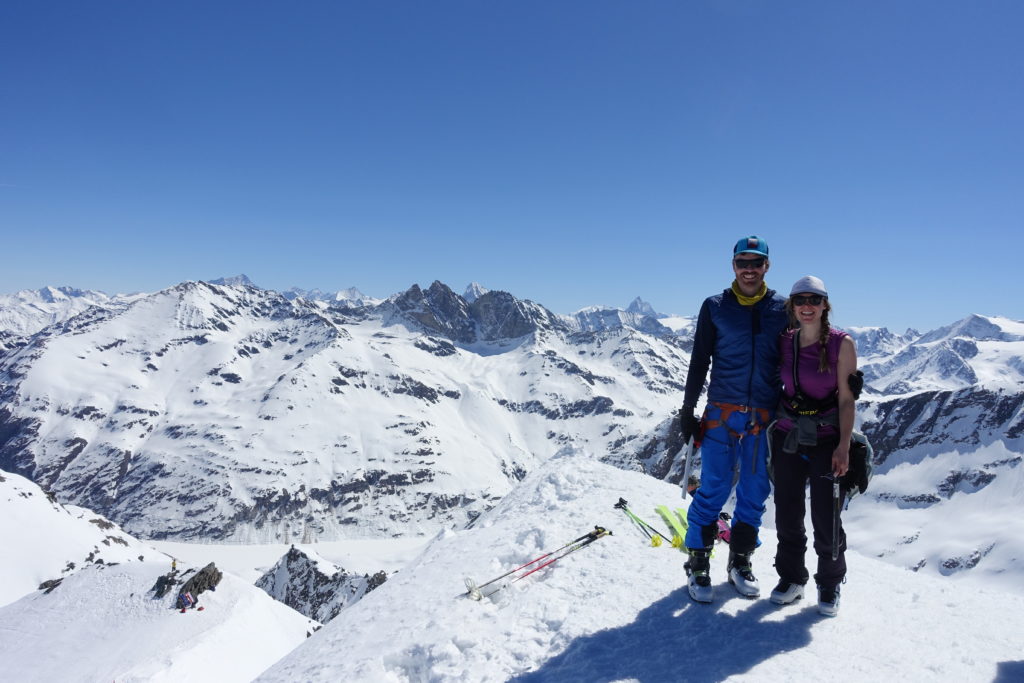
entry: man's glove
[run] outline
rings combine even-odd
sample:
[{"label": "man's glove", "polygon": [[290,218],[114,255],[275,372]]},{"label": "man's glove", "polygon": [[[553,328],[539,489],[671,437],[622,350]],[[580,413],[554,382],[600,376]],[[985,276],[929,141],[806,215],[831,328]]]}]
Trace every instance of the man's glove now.
[{"label": "man's glove", "polygon": [[859,398],[863,389],[864,381],[863,373],[860,369],[849,375],[848,378],[848,384],[853,396],[855,400]]},{"label": "man's glove", "polygon": [[684,443],[689,441],[698,433],[699,427],[699,420],[695,417],[693,406],[684,406],[679,410],[681,431]]}]

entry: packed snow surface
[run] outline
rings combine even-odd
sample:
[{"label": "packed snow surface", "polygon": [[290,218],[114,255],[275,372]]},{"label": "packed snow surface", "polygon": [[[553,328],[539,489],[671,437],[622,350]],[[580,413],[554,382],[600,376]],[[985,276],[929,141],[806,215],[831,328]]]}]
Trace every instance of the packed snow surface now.
[{"label": "packed snow surface", "polygon": [[[945,580],[901,569],[852,551],[848,553],[849,573],[837,619],[819,616],[812,596],[791,606],[777,607],[765,599],[774,582],[771,559],[775,543],[774,532],[765,528],[755,564],[762,582],[762,599],[745,601],[725,582],[725,548],[713,560],[714,604],[698,606],[686,595],[682,553],[666,545],[655,548],[612,505],[623,496],[632,510],[657,527],[668,528],[652,509],[658,504],[680,505],[678,488],[639,474],[621,471],[577,454],[565,454],[539,468],[470,530],[443,532],[403,571],[339,616],[260,677],[260,681],[639,681],[720,680],[785,681],[820,678],[841,681],[888,680],[987,680],[1024,673],[1020,634],[1024,621],[1024,596],[985,589],[974,582]],[[465,597],[464,575],[483,582],[537,557],[597,526],[609,527],[614,533],[477,603]],[[851,548],[872,532],[868,528],[848,528]]]},{"label": "packed snow surface", "polygon": [[215,591],[202,592],[198,603],[205,608],[182,613],[173,608],[175,592],[156,599],[151,592],[157,578],[171,567],[163,562],[139,562],[112,566],[92,565],[68,577],[51,593],[35,592],[0,610],[0,659],[3,663],[3,680],[21,682],[126,681],[247,681],[298,645],[317,624],[269,597],[264,592],[227,574]]}]

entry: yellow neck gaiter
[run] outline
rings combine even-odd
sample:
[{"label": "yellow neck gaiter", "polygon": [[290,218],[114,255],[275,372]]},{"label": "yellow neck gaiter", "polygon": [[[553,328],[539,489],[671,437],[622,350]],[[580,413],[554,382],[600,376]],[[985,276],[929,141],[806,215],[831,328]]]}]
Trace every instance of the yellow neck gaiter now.
[{"label": "yellow neck gaiter", "polygon": [[757,293],[752,298],[743,294],[739,287],[738,283],[735,279],[730,287],[740,303],[745,306],[750,306],[755,304],[761,300],[767,293],[767,287],[766,283],[762,282],[761,286]]}]

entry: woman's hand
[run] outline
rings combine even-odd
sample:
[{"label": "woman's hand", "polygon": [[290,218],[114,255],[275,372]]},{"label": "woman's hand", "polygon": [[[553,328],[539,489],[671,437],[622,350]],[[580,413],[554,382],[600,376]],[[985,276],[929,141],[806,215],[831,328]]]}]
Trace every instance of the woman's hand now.
[{"label": "woman's hand", "polygon": [[848,440],[844,442],[841,441],[834,451],[832,457],[832,470],[835,477],[840,477],[846,474],[849,469],[849,449],[850,445]]}]

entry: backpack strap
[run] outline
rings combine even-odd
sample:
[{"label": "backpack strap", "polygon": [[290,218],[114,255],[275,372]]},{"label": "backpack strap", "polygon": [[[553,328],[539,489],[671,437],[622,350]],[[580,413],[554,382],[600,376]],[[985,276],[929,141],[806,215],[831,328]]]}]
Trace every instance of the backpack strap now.
[{"label": "backpack strap", "polygon": [[[794,390],[794,395],[791,399],[783,395],[781,403],[789,414],[813,416],[832,409],[838,405],[838,389],[827,397],[820,399],[805,396],[800,388],[799,379],[800,346],[799,339],[799,329],[795,329],[792,336],[792,386]],[[831,353],[828,361],[832,363]]]}]

